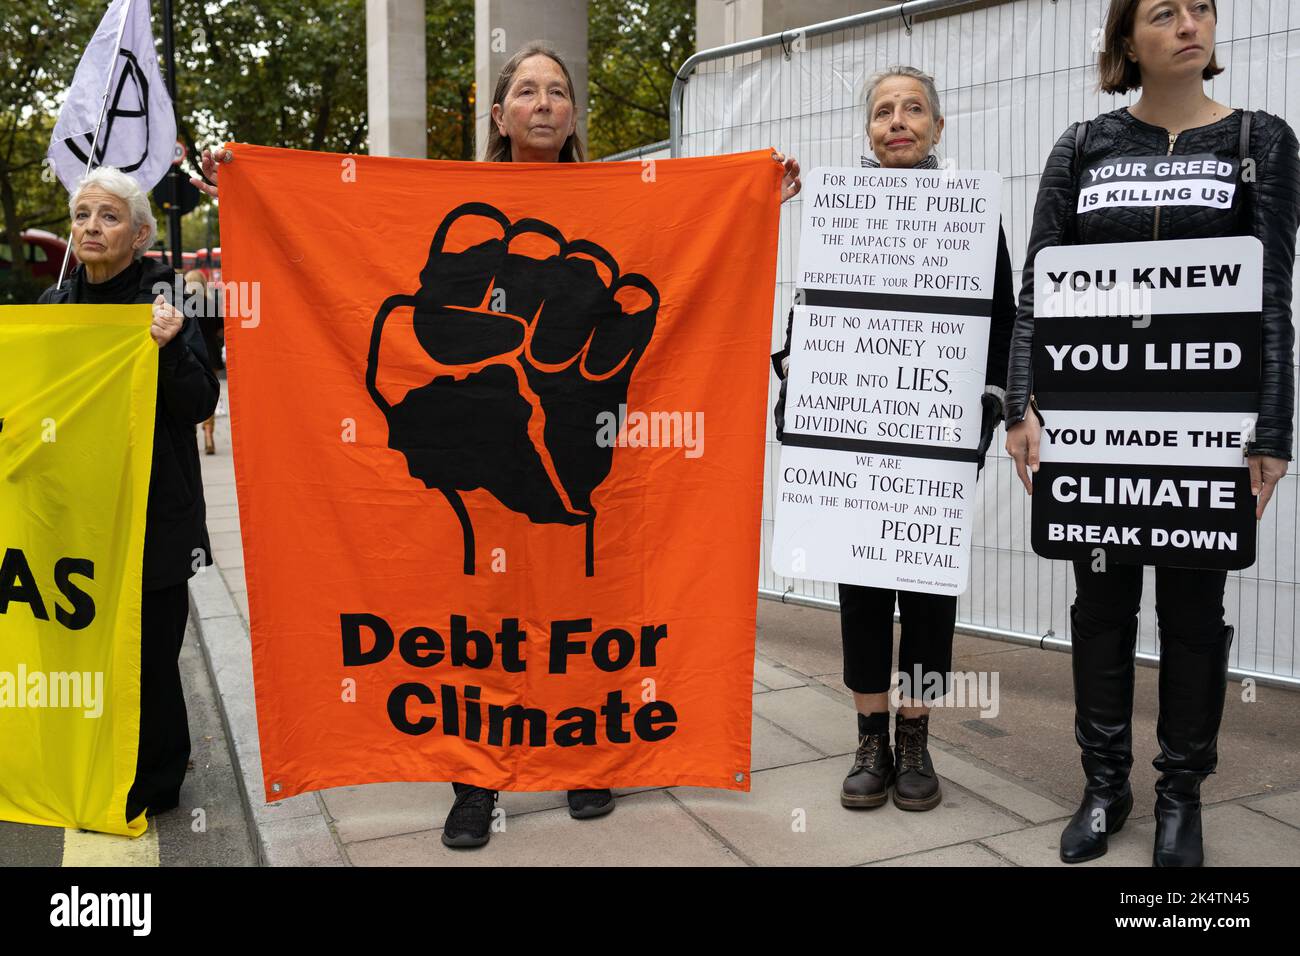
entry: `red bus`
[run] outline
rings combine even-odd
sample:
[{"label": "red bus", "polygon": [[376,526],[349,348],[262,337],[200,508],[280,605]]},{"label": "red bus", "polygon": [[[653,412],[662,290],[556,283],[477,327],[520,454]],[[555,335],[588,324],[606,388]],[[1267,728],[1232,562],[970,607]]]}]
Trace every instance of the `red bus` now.
[{"label": "red bus", "polygon": [[[51,284],[57,281],[68,245],[65,239],[44,230],[30,229],[22,232],[22,237],[28,269],[34,277],[50,279]],[[0,269],[11,269],[13,252],[9,243],[0,243]],[[73,253],[69,258],[68,271],[70,272],[79,262]]]},{"label": "red bus", "polygon": [[[182,252],[182,268],[184,274],[196,269],[202,273],[209,282],[219,280],[221,276],[221,250],[219,246],[210,250],[205,248],[192,252]],[[164,259],[164,253],[160,250],[154,249],[145,254],[148,258],[159,260]],[[170,254],[165,257],[170,263]]]},{"label": "red bus", "polygon": [[203,248],[196,251],[196,263],[194,267],[203,272],[208,281],[219,281],[221,277],[221,247],[215,247],[211,249]]}]

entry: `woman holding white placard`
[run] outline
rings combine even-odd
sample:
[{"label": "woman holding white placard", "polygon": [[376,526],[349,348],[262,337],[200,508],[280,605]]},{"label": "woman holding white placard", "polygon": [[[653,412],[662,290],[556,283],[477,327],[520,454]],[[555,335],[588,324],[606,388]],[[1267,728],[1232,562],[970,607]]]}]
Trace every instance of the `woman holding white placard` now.
[{"label": "woman holding white placard", "polygon": [[[952,644],[956,612],[956,596],[839,583],[845,683],[853,693],[857,714],[859,744],[852,767],[841,788],[841,804],[851,808],[880,807],[892,796],[895,806],[905,810],[930,810],[939,804],[943,794],[928,751],[929,705],[946,695],[951,683]],[[934,78],[911,66],[895,66],[872,78],[866,90],[867,135],[876,159],[863,157],[864,167],[938,169],[935,151],[945,126]],[[1005,236],[999,229],[979,455],[980,466],[1001,417],[1009,339],[1015,313],[1013,280]],[[889,746],[889,696],[893,683],[893,617],[896,600],[899,609],[901,634],[898,665],[900,705],[895,720],[894,751]],[[773,356],[774,367],[783,384],[775,413],[778,439],[782,436],[793,310],[788,318],[785,347]]]}]

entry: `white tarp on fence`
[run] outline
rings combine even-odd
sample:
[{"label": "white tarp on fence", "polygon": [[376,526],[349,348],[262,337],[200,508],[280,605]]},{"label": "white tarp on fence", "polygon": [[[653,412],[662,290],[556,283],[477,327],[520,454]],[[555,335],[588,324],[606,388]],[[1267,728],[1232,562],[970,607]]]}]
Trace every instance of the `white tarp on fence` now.
[{"label": "white tarp on fence", "polygon": [[[677,155],[692,156],[775,147],[797,156],[803,168],[856,165],[866,150],[861,99],[869,76],[891,64],[910,64],[935,75],[947,121],[938,154],[964,168],[998,170],[1003,177],[1002,211],[1018,285],[1041,167],[1052,145],[1069,124],[1126,105],[1137,98],[1096,92],[1096,53],[1107,0],[1009,0],[914,20],[909,31],[900,18],[817,36],[791,37],[762,51],[703,62],[686,85]],[[1039,560],[1028,547],[1028,504],[998,434],[981,482],[971,586],[959,603],[959,622],[1018,633],[1066,636],[1073,578],[1066,564]],[[1300,620],[1297,581],[1300,516],[1295,465],[1278,487],[1259,532],[1258,562],[1244,573],[1230,575],[1225,600],[1228,622],[1237,628],[1231,666],[1244,670],[1300,679],[1294,636]],[[1230,0],[1220,3],[1216,55],[1225,72],[1206,85],[1210,96],[1231,106],[1272,112],[1300,128],[1300,0]],[[770,571],[771,499],[779,450],[769,421],[759,588],[835,600],[835,585],[781,578]],[[773,351],[780,347],[791,299],[801,211],[798,198],[783,208],[778,268],[780,283],[772,322]],[[1155,653],[1154,586],[1148,569],[1139,651]]]}]

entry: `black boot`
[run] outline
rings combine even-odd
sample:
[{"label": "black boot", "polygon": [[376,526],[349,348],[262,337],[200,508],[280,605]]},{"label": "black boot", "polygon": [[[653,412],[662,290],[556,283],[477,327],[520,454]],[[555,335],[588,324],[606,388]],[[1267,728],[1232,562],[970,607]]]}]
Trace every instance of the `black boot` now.
[{"label": "black boot", "polygon": [[1159,680],[1159,713],[1157,736],[1161,752],[1152,764],[1161,774],[1156,784],[1156,829],[1153,856],[1154,867],[1200,867],[1203,863],[1200,784],[1217,767],[1217,737],[1222,717],[1226,689],[1228,652],[1234,635],[1233,627],[1224,627],[1221,641],[1208,645],[1196,645],[1162,635]]},{"label": "black boot", "polygon": [[1075,730],[1085,777],[1085,790],[1080,804],[1060,837],[1060,860],[1070,864],[1096,859],[1108,851],[1108,837],[1121,829],[1132,808],[1132,796],[1128,780],[1132,762],[1131,723],[1134,681],[1134,655],[1138,626],[1137,617],[1118,626],[1101,625],[1072,607],[1072,664],[1076,710]]},{"label": "black boot", "polygon": [[894,763],[889,744],[888,724],[889,716],[888,711],[867,716],[857,713],[859,743],[852,769],[842,784],[841,805],[848,808],[871,808],[884,804],[895,777]]},{"label": "black boot", "polygon": [[897,771],[893,797],[894,805],[903,810],[922,811],[932,809],[941,802],[942,794],[938,778],[928,751],[928,715],[905,719],[899,712],[895,722],[895,760]]}]

